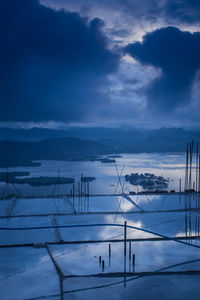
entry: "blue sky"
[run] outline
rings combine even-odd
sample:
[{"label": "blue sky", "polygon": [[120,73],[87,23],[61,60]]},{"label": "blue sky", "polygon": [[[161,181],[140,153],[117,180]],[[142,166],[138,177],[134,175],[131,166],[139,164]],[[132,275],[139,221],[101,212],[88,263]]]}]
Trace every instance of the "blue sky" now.
[{"label": "blue sky", "polygon": [[0,97],[1,101],[0,120],[0,126],[25,127],[39,126],[53,128],[64,128],[71,125],[112,127],[127,126],[154,128],[163,126],[170,127],[200,127],[200,18],[200,2],[196,0],[176,0],[172,1],[166,0],[112,0],[108,1],[104,0],[40,0],[5,0],[0,2],[0,26],[1,30],[0,53],[1,66],[0,73]]}]

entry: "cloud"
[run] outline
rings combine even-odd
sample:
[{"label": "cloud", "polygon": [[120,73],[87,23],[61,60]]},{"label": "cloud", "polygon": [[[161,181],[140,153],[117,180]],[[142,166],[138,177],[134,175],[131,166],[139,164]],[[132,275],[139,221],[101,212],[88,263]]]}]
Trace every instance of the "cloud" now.
[{"label": "cloud", "polygon": [[188,103],[191,95],[191,91],[195,76],[200,67],[200,34],[199,32],[191,34],[192,33],[180,31],[178,28],[170,27],[161,28],[145,35],[142,42],[137,42],[129,45],[124,49],[128,53],[135,59],[144,65],[150,65],[161,70],[161,76],[155,79],[146,90],[149,108],[162,111],[164,112],[173,110],[180,106]]},{"label": "cloud", "polygon": [[117,69],[119,59],[118,55],[108,49],[108,41],[103,33],[102,28],[104,25],[102,20],[98,18],[93,19],[89,21],[81,16],[77,13],[62,11],[56,11],[50,8],[45,7],[35,0],[5,0],[0,2],[0,29],[1,33],[0,40],[0,97],[1,101],[0,118],[1,121],[41,121],[56,120],[68,122],[71,121],[82,120],[101,106],[104,100],[100,92],[102,86],[106,86],[107,82],[106,77]]},{"label": "cloud", "polygon": [[165,6],[165,17],[168,18],[178,21],[182,23],[190,24],[197,23],[199,24],[200,20],[199,15],[200,17],[200,1],[198,0],[183,0],[185,1],[175,0],[171,1],[167,0]]}]

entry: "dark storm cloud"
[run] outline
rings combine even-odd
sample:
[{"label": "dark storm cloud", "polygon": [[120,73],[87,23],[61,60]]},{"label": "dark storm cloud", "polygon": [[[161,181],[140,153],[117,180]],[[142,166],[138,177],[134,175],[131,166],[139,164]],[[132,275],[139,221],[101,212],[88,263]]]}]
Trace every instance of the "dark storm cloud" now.
[{"label": "dark storm cloud", "polygon": [[143,37],[143,42],[138,42],[128,45],[125,50],[128,53],[142,64],[147,65],[152,65],[153,67],[161,69],[162,73],[146,90],[149,107],[156,109],[165,111],[169,110],[169,111],[189,102],[191,89],[196,73],[200,68],[200,33],[195,33],[183,32],[176,28],[172,27],[166,27],[147,34]]},{"label": "dark storm cloud", "polygon": [[0,2],[0,97],[1,101],[0,118],[1,121],[26,121],[53,120],[74,121],[83,119],[93,108],[97,108],[99,102],[103,101],[98,91],[102,86],[106,84],[106,75],[116,70],[118,62],[118,56],[107,49],[107,40],[103,34],[101,29],[103,22],[99,19],[92,19],[88,25],[88,20],[80,17],[79,13],[73,13],[61,11],[57,11],[43,6],[36,0],[5,0]]},{"label": "dark storm cloud", "polygon": [[165,7],[165,16],[180,22],[187,23],[199,23],[200,21],[200,1],[198,0],[181,0],[183,1],[178,0],[174,0],[172,1],[167,1]]}]

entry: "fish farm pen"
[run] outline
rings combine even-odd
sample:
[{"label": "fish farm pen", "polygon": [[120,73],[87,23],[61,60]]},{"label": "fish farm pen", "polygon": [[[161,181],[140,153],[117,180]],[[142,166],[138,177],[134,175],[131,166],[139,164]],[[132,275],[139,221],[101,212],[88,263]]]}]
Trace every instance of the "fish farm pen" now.
[{"label": "fish farm pen", "polygon": [[2,299],[16,300],[23,299],[29,300],[44,299],[54,300],[63,299],[131,299],[167,299],[171,297],[175,299],[199,299],[200,291],[199,281],[200,277],[200,158],[198,151],[198,144],[194,152],[194,142],[187,143],[185,173],[185,181],[182,185],[181,180],[176,190],[154,190],[125,193],[124,184],[121,178],[121,174],[117,169],[117,183],[113,194],[95,194],[90,192],[90,183],[81,177],[79,181],[71,184],[71,189],[69,193],[65,194],[60,193],[59,184],[59,176],[56,184],[50,195],[32,196],[24,196],[13,183],[9,183],[9,175],[6,181],[4,190],[0,200],[0,286]]}]

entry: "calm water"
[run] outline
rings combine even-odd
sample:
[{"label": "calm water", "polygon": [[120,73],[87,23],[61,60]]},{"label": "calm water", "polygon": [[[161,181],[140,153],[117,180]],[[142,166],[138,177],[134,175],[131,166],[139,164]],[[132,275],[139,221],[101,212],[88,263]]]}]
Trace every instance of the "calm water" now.
[{"label": "calm water", "polygon": [[[73,177],[75,180],[77,189],[77,182],[80,178],[81,174],[85,176],[91,176],[96,177],[96,180],[90,183],[90,192],[99,194],[106,193],[114,193],[118,180],[116,167],[114,163],[90,162],[82,161],[78,162],[54,161],[41,161],[41,167],[20,167],[10,168],[9,171],[30,171],[30,177],[47,176],[52,176],[57,177],[59,168],[60,176],[69,177]],[[140,154],[122,154],[121,158],[116,158],[116,162],[119,174],[122,172],[121,180],[127,193],[129,190],[134,191],[141,190],[141,187],[133,186],[126,182],[124,182],[124,175],[138,172],[139,173],[153,173],[158,176],[159,175],[170,179],[169,189],[173,189],[178,190],[179,186],[179,179],[182,178],[182,185],[183,187],[184,179],[185,155],[184,153],[176,154],[163,154],[159,153],[149,154],[144,153]],[[18,185],[19,190],[26,195],[52,194],[53,186],[45,187],[32,187],[29,185],[26,184],[22,185]],[[69,192],[72,186],[70,185],[61,185],[59,191],[61,193]],[[117,191],[121,193],[121,188],[119,184]],[[4,184],[0,184],[1,190],[3,190]],[[5,171],[5,169],[0,169],[0,171]],[[54,193],[58,193],[57,189]]]},{"label": "calm water", "polygon": [[[124,242],[110,242],[113,255],[109,256],[109,243],[93,243],[66,245],[50,245],[54,257],[62,270],[67,277],[64,282],[65,299],[119,299],[131,299],[137,295],[136,299],[159,299],[166,295],[165,299],[185,299],[199,299],[199,275],[160,275],[152,276],[112,277],[87,277],[92,274],[116,272],[178,271],[199,270],[200,266],[199,255],[199,249],[192,247],[200,245],[198,240],[190,241],[190,236],[199,235],[199,218],[196,212],[185,213],[177,210],[185,207],[185,197],[173,194],[166,195],[131,195],[130,199],[147,213],[135,213],[139,210],[132,202],[120,196],[102,196],[79,199],[60,199],[41,198],[35,199],[17,199],[12,214],[12,218],[0,218],[0,227],[35,227],[55,225],[55,220],[59,225],[76,224],[124,224],[125,219],[128,225],[134,226],[171,237],[176,236],[187,236],[189,245],[185,245],[172,241],[148,241],[132,242],[131,248],[127,242],[127,252],[131,250],[135,255],[135,266],[132,265],[128,255],[124,258]],[[46,296],[52,299],[60,299],[59,280],[54,267],[46,249],[30,247],[0,248],[0,286],[2,299],[8,299],[12,300],[40,298]],[[118,180],[115,164],[104,164],[100,162],[80,162],[42,161],[41,167],[19,168],[11,168],[10,171],[29,171],[31,176],[57,176],[59,167],[61,177],[75,177],[76,186],[81,173],[85,176],[93,176],[97,179],[89,185],[92,193],[113,193]],[[80,241],[113,239],[123,239],[124,231],[123,227],[104,226],[98,227],[89,227],[53,229],[21,231],[2,231],[0,237],[0,244],[15,244],[57,242],[60,237],[65,241]],[[137,172],[141,173],[150,172],[170,179],[169,189],[178,189],[180,177],[184,183],[184,154],[131,154],[117,159],[118,173],[124,167],[122,175],[122,186],[124,182],[124,175]],[[49,195],[54,187],[31,187],[27,185],[22,185],[17,187],[26,195],[31,194],[38,195],[44,193]],[[133,229],[127,228],[127,238],[131,239],[156,237],[152,234]],[[7,204],[12,205],[13,201],[7,200],[0,203],[0,210],[3,216],[6,212]],[[60,192],[67,192],[72,185],[64,185],[60,187]],[[196,207],[197,202],[195,198],[188,196],[192,207]],[[55,217],[51,214],[62,211],[70,214]],[[105,270],[99,264],[99,255],[105,261]],[[136,190],[138,189],[125,183],[125,189]],[[163,212],[170,209],[177,209],[172,212]],[[45,217],[41,214],[50,214]],[[73,213],[75,208],[77,214]],[[122,191],[118,187],[118,192]],[[14,285],[14,289],[9,288]]]}]

